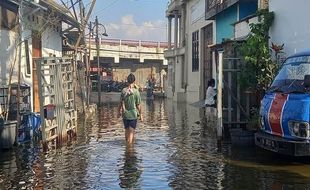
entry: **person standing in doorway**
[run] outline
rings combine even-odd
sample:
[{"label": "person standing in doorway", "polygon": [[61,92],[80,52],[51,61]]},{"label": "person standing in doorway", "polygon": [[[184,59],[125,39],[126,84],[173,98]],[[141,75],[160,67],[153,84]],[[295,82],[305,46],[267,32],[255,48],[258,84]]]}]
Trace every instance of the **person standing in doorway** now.
[{"label": "person standing in doorway", "polygon": [[216,92],[214,88],[215,86],[215,81],[214,79],[210,79],[208,82],[208,86],[206,94],[205,105],[207,107],[214,107],[215,109],[216,105],[215,103],[216,97]]},{"label": "person standing in doorway", "polygon": [[128,144],[132,144],[134,139],[134,134],[137,124],[137,119],[139,119],[143,122],[143,118],[141,110],[141,97],[139,91],[135,86],[135,77],[133,74],[129,74],[127,78],[127,80],[128,86],[123,89],[121,93],[121,96],[119,105],[118,110],[119,114],[119,118],[122,114],[125,131],[125,137],[126,141]]}]

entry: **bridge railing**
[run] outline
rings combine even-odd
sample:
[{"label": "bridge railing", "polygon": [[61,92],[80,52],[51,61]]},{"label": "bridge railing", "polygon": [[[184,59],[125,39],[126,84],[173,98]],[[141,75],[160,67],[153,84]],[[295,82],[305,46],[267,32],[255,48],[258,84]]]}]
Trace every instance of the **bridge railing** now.
[{"label": "bridge railing", "polygon": [[[138,47],[155,48],[164,48],[164,49],[168,48],[168,43],[166,42],[147,41],[137,40],[127,40],[115,39],[109,38],[111,39],[100,39],[100,44],[104,45],[102,44],[113,46],[120,46],[122,45],[134,47]],[[95,40],[93,37],[91,40],[91,44],[95,45]],[[173,47],[173,44],[172,45]]]}]

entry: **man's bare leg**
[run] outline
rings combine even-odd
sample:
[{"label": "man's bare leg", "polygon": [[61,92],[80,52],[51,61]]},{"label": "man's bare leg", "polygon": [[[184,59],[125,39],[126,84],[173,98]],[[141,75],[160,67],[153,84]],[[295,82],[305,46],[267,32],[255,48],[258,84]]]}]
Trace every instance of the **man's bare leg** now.
[{"label": "man's bare leg", "polygon": [[133,128],[129,127],[130,128],[126,128],[125,131],[125,135],[126,141],[128,144],[132,144],[134,140],[134,132],[135,130]]}]

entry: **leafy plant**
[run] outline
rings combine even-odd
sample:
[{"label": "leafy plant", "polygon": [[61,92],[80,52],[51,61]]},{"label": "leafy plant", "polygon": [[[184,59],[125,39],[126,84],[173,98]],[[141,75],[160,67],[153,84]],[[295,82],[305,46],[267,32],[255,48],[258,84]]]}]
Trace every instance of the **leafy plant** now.
[{"label": "leafy plant", "polygon": [[268,44],[269,34],[268,36],[270,26],[272,25],[274,18],[274,13],[267,10],[261,10],[257,12],[259,22],[250,24],[251,31],[246,41],[239,46],[240,54],[244,59],[246,63],[241,67],[240,80],[241,86],[245,89],[251,89],[255,91],[261,92],[266,90],[271,83],[275,75],[278,68],[278,64],[272,60],[271,55],[271,51]]},{"label": "leafy plant", "polygon": [[253,107],[251,107],[250,110],[250,116],[249,121],[247,127],[247,129],[254,130],[258,130],[259,128],[260,116],[259,112],[259,108]]},{"label": "leafy plant", "polygon": [[275,60],[277,64],[281,64],[281,60],[282,62],[283,60],[282,61],[280,55],[280,54],[284,54],[284,52],[282,51],[284,48],[284,44],[279,45],[275,44],[272,42],[271,47],[272,51],[273,50],[275,58]]}]

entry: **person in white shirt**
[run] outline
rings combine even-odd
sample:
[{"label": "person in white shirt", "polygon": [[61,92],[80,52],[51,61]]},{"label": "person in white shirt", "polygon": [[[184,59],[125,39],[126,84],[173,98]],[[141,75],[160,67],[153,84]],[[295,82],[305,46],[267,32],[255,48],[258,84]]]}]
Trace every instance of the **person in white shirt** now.
[{"label": "person in white shirt", "polygon": [[207,107],[216,107],[215,101],[216,97],[216,92],[214,88],[215,86],[215,81],[214,79],[210,79],[208,82],[208,86],[206,94],[205,105]]}]

